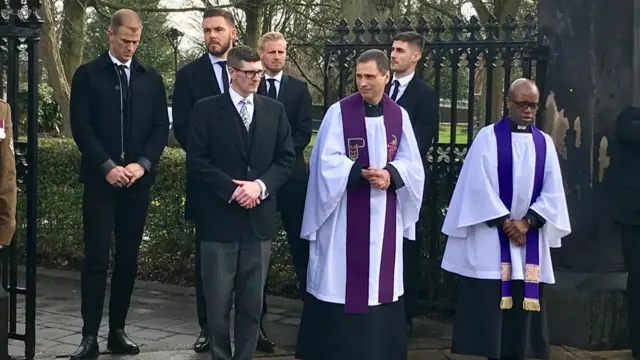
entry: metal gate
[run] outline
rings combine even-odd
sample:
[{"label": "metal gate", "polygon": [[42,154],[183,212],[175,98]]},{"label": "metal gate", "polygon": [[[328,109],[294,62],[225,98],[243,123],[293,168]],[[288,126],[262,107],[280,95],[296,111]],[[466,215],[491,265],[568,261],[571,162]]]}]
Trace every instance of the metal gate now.
[{"label": "metal gate", "polygon": [[[440,265],[446,239],[440,230],[447,206],[469,145],[480,127],[498,121],[506,111],[506,104],[503,100],[511,81],[519,77],[534,78],[543,94],[549,47],[537,36],[537,19],[532,15],[527,15],[520,25],[509,15],[501,25],[492,15],[484,25],[475,16],[466,21],[455,16],[448,24],[439,16],[431,23],[424,17],[418,18],[415,25],[405,16],[397,27],[391,17],[382,24],[374,18],[367,24],[358,18],[351,28],[344,18],[336,28],[335,38],[326,42],[324,50],[324,110],[339,99],[356,91],[354,71],[356,58],[367,49],[382,49],[390,55],[393,38],[398,31],[416,31],[426,39],[423,55],[416,70],[416,76],[421,76],[434,88],[440,99],[437,138],[428,153],[428,188],[425,194],[421,217],[421,228],[417,237],[422,240],[421,261],[421,283],[419,307],[423,312],[435,311],[443,315],[451,313],[455,301],[456,285],[455,277],[441,270]],[[536,123],[541,124],[540,111]]]},{"label": "metal gate", "polygon": [[[4,0],[0,0],[0,39],[2,43],[2,58],[0,71],[6,70],[6,87],[7,101],[11,107],[11,114],[14,130],[16,163],[18,179],[18,202],[16,235],[11,245],[0,250],[0,275],[2,283],[1,297],[8,295],[8,304],[0,308],[0,338],[7,338],[24,342],[25,356],[29,360],[35,357],[36,284],[37,174],[36,170],[37,156],[38,94],[40,33],[43,23],[38,13],[41,5],[39,0],[26,0],[26,5],[20,0],[9,0],[7,5]],[[26,109],[20,109],[20,90],[26,85],[27,96]],[[21,133],[21,115],[26,112],[27,135]],[[6,346],[0,346],[0,360],[9,359]],[[18,331],[20,323],[24,323],[24,331]],[[26,79],[21,79],[21,75],[26,73]],[[19,270],[19,266],[24,268],[24,272]],[[23,280],[25,286],[19,286]]]}]

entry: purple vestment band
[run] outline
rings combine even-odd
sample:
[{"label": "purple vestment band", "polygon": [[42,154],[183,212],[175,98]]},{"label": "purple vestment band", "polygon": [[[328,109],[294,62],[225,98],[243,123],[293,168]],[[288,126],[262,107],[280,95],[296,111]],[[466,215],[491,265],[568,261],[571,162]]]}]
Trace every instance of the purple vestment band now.
[{"label": "purple vestment band", "polygon": [[[508,117],[505,117],[494,126],[497,144],[499,195],[505,207],[511,211],[513,192],[513,168],[512,135]],[[525,284],[523,309],[533,311],[539,311],[540,307],[539,300],[539,230],[532,228],[526,234],[525,261]],[[511,291],[512,266],[510,248],[510,240],[499,225],[498,230],[501,252],[501,292],[502,296],[500,306],[503,310],[511,308],[513,303]],[[530,205],[534,203],[540,195],[542,189],[546,159],[546,142],[543,134],[532,124],[531,129],[535,150],[535,156],[534,183]]]},{"label": "purple vestment band", "polygon": [[[358,186],[347,190],[346,270],[346,280],[345,313],[364,314],[368,313],[370,255],[371,187],[369,181],[361,181]],[[346,154],[351,160],[366,167],[370,165],[367,134],[364,113],[364,102],[359,92],[340,100]],[[397,200],[395,190],[386,190],[386,211],[381,258],[379,284],[379,303],[389,303],[393,301],[394,279],[396,252],[396,206]],[[385,94],[382,100],[384,124],[386,129],[388,161],[392,161],[395,157],[401,138],[402,130],[402,113],[400,107]]]}]

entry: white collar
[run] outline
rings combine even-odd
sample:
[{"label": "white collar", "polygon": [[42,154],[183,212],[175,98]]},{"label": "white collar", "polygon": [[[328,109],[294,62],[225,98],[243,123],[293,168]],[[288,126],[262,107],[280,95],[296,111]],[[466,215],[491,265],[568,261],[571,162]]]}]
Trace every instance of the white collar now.
[{"label": "white collar", "polygon": [[131,67],[131,65],[132,59],[130,59],[125,63],[123,63],[113,56],[109,50],[109,55],[113,63],[114,63],[117,65],[123,65],[130,69]]},{"label": "white collar", "polygon": [[213,55],[209,53],[208,55],[211,63],[214,64],[219,63],[217,62],[222,62],[222,61],[226,62],[227,60]]},{"label": "white collar", "polygon": [[401,78],[397,78],[395,72],[393,78],[392,82],[393,81],[397,80],[399,82],[400,86],[404,86],[408,84],[411,81],[415,74],[415,71],[410,74]]},{"label": "white collar", "polygon": [[[229,87],[229,93],[231,98],[234,105],[238,105],[242,100],[246,99],[243,97],[234,90],[233,87]],[[254,104],[253,93],[251,93],[245,98],[252,104]]]},{"label": "white collar", "polygon": [[274,79],[278,82],[281,82],[283,76],[283,72],[282,69],[279,73],[274,76],[273,77],[266,74],[266,72],[264,76],[265,80]]}]

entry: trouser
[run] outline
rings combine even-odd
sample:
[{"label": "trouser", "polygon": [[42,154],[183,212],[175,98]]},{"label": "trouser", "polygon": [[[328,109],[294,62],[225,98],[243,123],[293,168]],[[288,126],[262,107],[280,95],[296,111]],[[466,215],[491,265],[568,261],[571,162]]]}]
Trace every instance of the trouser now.
[{"label": "trouser", "polygon": [[403,250],[404,272],[403,276],[405,293],[404,297],[405,301],[405,318],[408,323],[412,320],[415,310],[415,304],[417,300],[419,288],[421,281],[421,271],[420,264],[422,245],[422,237],[420,229],[420,220],[416,225],[416,240],[410,240],[405,237],[403,244]]},{"label": "trouser", "polygon": [[112,232],[115,236],[115,249],[109,306],[109,329],[124,329],[126,319],[138,269],[138,255],[149,206],[149,187],[136,183],[128,188],[118,188],[103,184],[87,183],[84,187],[82,206],[84,238],[84,265],[81,277],[81,311],[84,323],[82,332],[84,336],[90,335],[97,336],[101,324],[108,271],[109,267]]},{"label": "trouser", "polygon": [[640,226],[623,225],[621,235],[624,260],[626,269],[628,274],[626,291],[627,291],[628,326],[629,334],[629,343],[631,347],[634,358],[640,359]]},{"label": "trouser", "polygon": [[[211,352],[211,360],[251,360],[256,348],[258,337],[264,285],[267,276],[271,246],[271,242],[258,239],[248,235],[235,242],[225,242],[203,241],[200,244],[202,256],[206,260],[201,263],[203,284],[206,301],[208,324],[208,334]],[[230,314],[234,298],[235,311],[234,340],[235,350],[232,357],[230,333]]]},{"label": "trouser", "polygon": [[207,329],[207,317],[206,304],[203,286],[201,264],[201,243],[200,238],[196,235],[195,254],[195,258],[196,262],[195,269],[195,279],[196,297],[197,311],[198,323],[202,331]]},{"label": "trouser", "polygon": [[[300,298],[306,291],[306,281],[307,269],[309,258],[309,244],[308,240],[300,238],[306,193],[307,183],[293,180],[288,180],[278,192],[278,210],[281,216],[290,249],[294,269],[298,283]],[[267,312],[266,293],[267,287],[265,283],[265,292],[261,322],[262,323]]]}]

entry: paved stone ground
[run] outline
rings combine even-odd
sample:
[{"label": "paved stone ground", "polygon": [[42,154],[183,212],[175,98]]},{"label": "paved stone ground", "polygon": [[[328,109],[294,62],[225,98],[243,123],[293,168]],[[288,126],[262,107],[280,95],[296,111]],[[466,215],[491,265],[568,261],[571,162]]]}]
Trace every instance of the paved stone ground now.
[{"label": "paved stone ground", "polygon": [[[208,355],[197,355],[190,349],[199,329],[196,320],[195,295],[192,288],[138,281],[133,296],[126,329],[131,338],[141,346],[141,354],[134,358],[140,360],[162,359],[167,360],[184,360],[209,359]],[[80,295],[79,274],[56,270],[40,269],[37,277],[36,350],[36,360],[62,358],[74,351],[81,339]],[[269,312],[266,325],[267,334],[278,344],[277,354],[256,354],[256,358],[267,357],[276,360],[293,360],[293,353],[302,305],[299,301],[269,296]],[[439,360],[450,359],[471,360],[478,358],[454,356],[447,349],[450,343],[451,325],[426,319],[419,319],[415,326],[416,336],[410,340],[410,360],[427,359]],[[555,346],[553,360],[576,359],[627,359],[632,360],[628,352],[612,352],[599,355]],[[106,337],[108,329],[108,300],[107,296],[100,335],[101,350],[106,350]],[[19,296],[18,324],[17,333],[24,333],[24,297]],[[21,341],[10,340],[10,354],[17,357],[24,355],[24,345]],[[116,356],[102,355],[100,359],[121,358]]]}]

